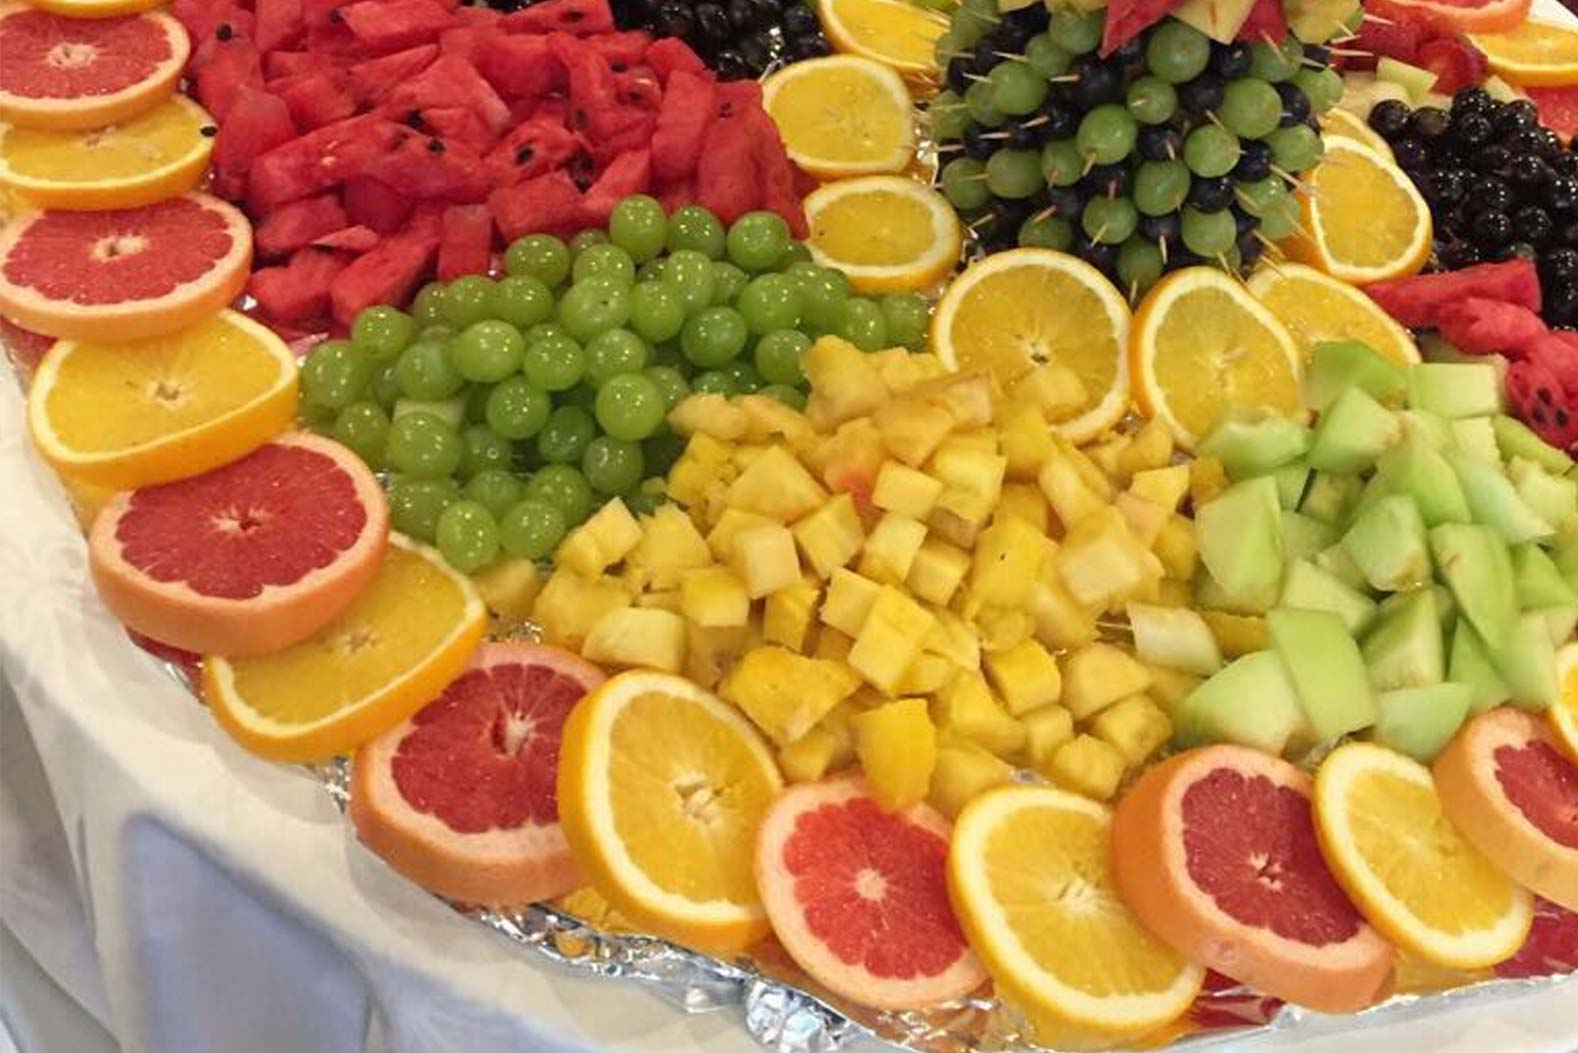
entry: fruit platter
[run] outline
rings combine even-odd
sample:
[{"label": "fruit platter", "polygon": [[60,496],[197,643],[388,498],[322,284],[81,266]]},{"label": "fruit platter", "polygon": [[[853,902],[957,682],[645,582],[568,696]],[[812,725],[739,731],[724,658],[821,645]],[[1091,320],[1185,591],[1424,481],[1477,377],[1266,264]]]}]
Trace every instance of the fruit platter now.
[{"label": "fruit platter", "polygon": [[83,530],[96,599],[202,700],[221,732],[264,759],[304,767],[337,794],[360,846],[405,878],[558,961],[672,978],[672,964],[779,993],[823,1044],[862,1032],[918,1050],[1157,1048],[1339,1013],[1354,1020],[1471,991],[1563,982],[1578,966],[1578,19],[1521,0],[978,0],[2,0],[0,21],[0,334],[26,396],[29,453],[53,470]]}]

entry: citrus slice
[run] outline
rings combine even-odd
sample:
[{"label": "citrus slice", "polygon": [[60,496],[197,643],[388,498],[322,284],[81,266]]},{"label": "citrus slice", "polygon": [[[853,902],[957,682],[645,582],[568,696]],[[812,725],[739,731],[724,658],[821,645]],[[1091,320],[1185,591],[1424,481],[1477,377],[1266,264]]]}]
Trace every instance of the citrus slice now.
[{"label": "citrus slice", "polygon": [[338,616],[305,640],[273,653],[247,658],[204,656],[204,694],[221,725],[248,750],[281,761],[319,762],[347,752],[400,723],[435,697],[466,668],[486,629],[486,609],[468,578],[449,567],[437,551],[393,533],[370,581]]},{"label": "citrus slice", "polygon": [[823,0],[818,8],[827,37],[837,50],[876,60],[910,76],[934,75],[937,70],[934,49],[936,41],[949,27],[949,18],[902,0]]},{"label": "citrus slice", "polygon": [[1322,852],[1338,881],[1369,921],[1399,948],[1435,965],[1466,969],[1489,966],[1517,952],[1533,920],[1531,897],[1468,842],[1445,814],[1429,770],[1410,758],[1375,744],[1355,742],[1341,746],[1327,757],[1316,774],[1314,800],[1316,826]]},{"label": "citrus slice", "polygon": [[75,19],[99,19],[145,12],[161,6],[161,0],[27,0],[30,4],[48,12]]},{"label": "citrus slice", "polygon": [[814,177],[830,179],[869,174],[900,173],[909,165],[915,150],[915,117],[909,92],[898,72],[875,60],[853,55],[839,55],[793,63],[767,78],[763,86],[763,105],[780,130],[789,157]]},{"label": "citrus slice", "polygon": [[1265,411],[1293,417],[1303,414],[1300,384],[1302,355],[1290,331],[1244,286],[1215,267],[1189,267],[1173,272],[1155,285],[1138,308],[1130,337],[1129,354],[1137,404],[1145,414],[1162,418],[1183,448],[1190,449],[1229,413]]},{"label": "citrus slice", "polygon": [[891,813],[879,809],[862,777],[847,777],[824,782],[795,785],[780,795],[764,819],[757,840],[755,876],[777,939],[806,973],[835,994],[870,1007],[897,1009],[920,1008],[964,997],[987,978],[969,948],[949,902],[945,869],[950,830],[947,820],[925,803]]},{"label": "citrus slice", "polygon": [[1121,899],[1112,877],[1111,812],[1103,805],[1049,786],[1013,785],[991,790],[970,802],[956,820],[948,861],[949,894],[971,944],[1004,995],[1029,1014],[1046,1032],[1104,1037],[1107,1042],[1152,1031],[1186,1012],[1201,987],[1204,973],[1148,932]]},{"label": "citrus slice", "polygon": [[1338,107],[1333,107],[1319,117],[1323,136],[1343,137],[1359,141],[1389,160],[1394,160],[1390,145],[1359,116],[1351,111]]},{"label": "citrus slice", "polygon": [[1469,38],[1485,55],[1491,70],[1509,82],[1522,86],[1564,86],[1578,81],[1578,31],[1568,25],[1531,18],[1521,21],[1499,32],[1474,32]]},{"label": "citrus slice", "polygon": [[1578,763],[1578,643],[1568,643],[1557,652],[1557,658],[1561,689],[1557,697],[1547,710],[1547,716],[1557,737],[1571,759]]},{"label": "citrus slice", "polygon": [[206,194],[190,193],[138,208],[90,212],[43,211],[22,217],[0,231],[0,311],[25,327],[60,338],[114,341],[158,336],[189,327],[234,300],[247,280],[251,251],[251,228],[237,208]]},{"label": "citrus slice", "polygon": [[1220,745],[1183,752],[1147,770],[1116,805],[1113,827],[1114,871],[1119,891],[1143,923],[1182,955],[1268,995],[1326,1012],[1352,1012],[1378,1002],[1389,991],[1394,949],[1369,926],[1337,884],[1320,854],[1309,802],[1312,779],[1282,759],[1240,746]]},{"label": "citrus slice", "polygon": [[1250,291],[1281,321],[1299,344],[1302,365],[1307,366],[1315,344],[1327,341],[1357,340],[1400,365],[1420,361],[1419,351],[1410,333],[1391,318],[1370,297],[1354,287],[1306,265],[1282,263],[1275,268],[1262,266],[1249,280]]},{"label": "citrus slice", "polygon": [[1433,762],[1433,773],[1444,811],[1464,837],[1523,886],[1566,909],[1578,912],[1578,766],[1562,751],[1546,722],[1533,714],[1505,707],[1488,711],[1469,722]]},{"label": "citrus slice", "polygon": [[857,292],[870,293],[928,289],[947,276],[958,262],[963,237],[956,213],[946,198],[931,188],[903,176],[867,176],[828,183],[804,198],[804,206],[810,230],[808,246],[813,257],[821,265],[841,268]]},{"label": "citrus slice", "polygon": [[237,459],[290,426],[297,409],[297,364],[291,349],[268,328],[236,312],[224,310],[190,328],[168,336],[118,343],[59,341],[41,364],[28,395],[30,431],[37,449],[58,472],[77,481],[117,489],[129,489],[190,477]]},{"label": "citrus slice", "polygon": [[1408,176],[1396,164],[1357,140],[1328,134],[1322,161],[1306,176],[1307,186],[1299,195],[1304,229],[1280,243],[1290,256],[1351,284],[1363,284],[1416,274],[1429,259],[1433,227],[1428,206]]},{"label": "citrus slice", "polygon": [[1436,26],[1426,32],[1467,33],[1510,29],[1526,19],[1532,0],[1390,0],[1396,5],[1407,10],[1408,17],[1422,26]]},{"label": "citrus slice", "polygon": [[360,839],[395,869],[432,892],[468,903],[517,906],[572,893],[583,882],[558,822],[556,771],[563,723],[575,703],[606,679],[599,669],[574,654],[556,648],[517,642],[484,643],[465,671],[412,717],[364,744],[354,754],[348,811]]},{"label": "citrus slice", "polygon": [[214,139],[201,131],[215,126],[207,113],[185,96],[176,95],[149,111],[105,127],[81,131],[59,131],[0,127],[0,183],[37,207],[76,210],[135,208],[193,189],[205,174]]},{"label": "citrus slice", "polygon": [[930,335],[933,349],[948,368],[961,371],[989,370],[1005,388],[1033,369],[1048,364],[1064,365],[1080,377],[1086,393],[1086,404],[1069,418],[1055,423],[1062,435],[1075,442],[1086,442],[1116,424],[1128,409],[1130,378],[1125,352],[1130,330],[1130,309],[1118,290],[1093,266],[1068,254],[1037,248],[1020,248],[992,255],[972,264],[951,283],[937,306]]},{"label": "citrus slice", "polygon": [[0,2],[0,51],[7,59],[0,67],[0,119],[17,126],[65,131],[97,128],[135,116],[155,106],[173,92],[190,52],[189,35],[176,19],[162,12],[90,20],[63,16],[16,2]]},{"label": "citrus slice", "polygon": [[561,821],[576,859],[597,889],[621,914],[652,932],[702,950],[728,954],[744,948],[770,930],[753,873],[756,833],[782,783],[777,767],[761,737],[739,712],[681,676],[634,670],[612,678],[577,705],[565,726],[559,766],[558,796]]}]

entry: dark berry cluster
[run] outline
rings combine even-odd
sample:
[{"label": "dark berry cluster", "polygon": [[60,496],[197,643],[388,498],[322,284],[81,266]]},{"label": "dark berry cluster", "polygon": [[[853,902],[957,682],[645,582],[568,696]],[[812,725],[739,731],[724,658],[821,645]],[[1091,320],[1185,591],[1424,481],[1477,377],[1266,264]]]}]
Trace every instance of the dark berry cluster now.
[{"label": "dark berry cluster", "polygon": [[663,36],[681,37],[725,79],[760,77],[779,59],[789,61],[828,55],[831,50],[814,9],[799,0],[728,0],[693,3],[688,0],[611,0],[616,21],[624,29],[645,28]]}]

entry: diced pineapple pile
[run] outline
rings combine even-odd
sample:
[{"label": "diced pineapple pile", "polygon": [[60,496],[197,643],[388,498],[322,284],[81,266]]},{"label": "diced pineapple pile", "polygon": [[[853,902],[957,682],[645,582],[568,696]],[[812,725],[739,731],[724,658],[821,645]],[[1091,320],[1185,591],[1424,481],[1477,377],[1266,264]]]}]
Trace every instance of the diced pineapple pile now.
[{"label": "diced pineapple pile", "polygon": [[1226,484],[1219,465],[1173,466],[1173,441],[1160,423],[1083,453],[1049,427],[1085,399],[1080,379],[1062,366],[1041,366],[1002,393],[987,375],[948,375],[934,357],[895,349],[870,355],[835,337],[822,337],[805,356],[812,394],[803,414],[765,397],[692,396],[674,409],[669,421],[689,442],[667,478],[668,503],[640,519],[614,499],[566,539],[529,612],[546,637],[610,668],[640,666],[681,673],[738,706],[775,746],[786,778],[807,782],[858,761],[883,804],[897,808],[927,799],[949,815],[1023,766],[1091,798],[1106,799],[1173,734],[1166,708],[1197,684],[1198,675],[1141,664],[1127,647],[1098,639],[1100,620],[1109,613],[1173,621],[1152,632],[1214,636],[1204,620],[1185,609],[1197,560],[1192,524],[1177,512],[1186,495],[1212,495]]}]

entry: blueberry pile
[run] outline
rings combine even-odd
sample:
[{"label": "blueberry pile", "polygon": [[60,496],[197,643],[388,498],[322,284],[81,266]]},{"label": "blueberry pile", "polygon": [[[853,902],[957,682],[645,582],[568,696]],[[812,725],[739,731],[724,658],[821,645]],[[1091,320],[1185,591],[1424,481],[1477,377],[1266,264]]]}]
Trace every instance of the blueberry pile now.
[{"label": "blueberry pile", "polygon": [[1105,11],[1083,12],[1064,4],[1051,13],[1040,3],[999,15],[992,0],[962,0],[936,50],[947,84],[927,110],[932,132],[942,153],[939,184],[986,252],[1031,245],[1072,252],[1096,266],[1132,296],[1141,293],[1169,269],[1205,262],[1239,270],[1255,262],[1268,242],[1287,236],[1297,225],[1299,207],[1289,191],[1297,176],[1317,163],[1322,150],[1316,117],[1336,102],[1343,87],[1324,47],[1306,46],[1291,36],[1278,43],[1215,43],[1186,22],[1166,17],[1104,58],[1099,55]]},{"label": "blueberry pile", "polygon": [[621,29],[648,29],[659,35],[682,38],[725,79],[752,78],[762,75],[775,61],[808,59],[829,54],[831,49],[814,10],[800,0],[729,0],[694,3],[689,0],[612,0],[615,19]]},{"label": "blueberry pile", "polygon": [[1555,133],[1539,124],[1536,107],[1529,100],[1499,101],[1477,86],[1458,91],[1449,110],[1433,107],[1410,108],[1398,100],[1383,100],[1370,111],[1369,125],[1389,142],[1397,161],[1419,187],[1433,214],[1436,259],[1443,268],[1453,269],[1520,256],[1537,262],[1541,278],[1544,319],[1553,326],[1578,326],[1578,154],[1564,148]]}]

